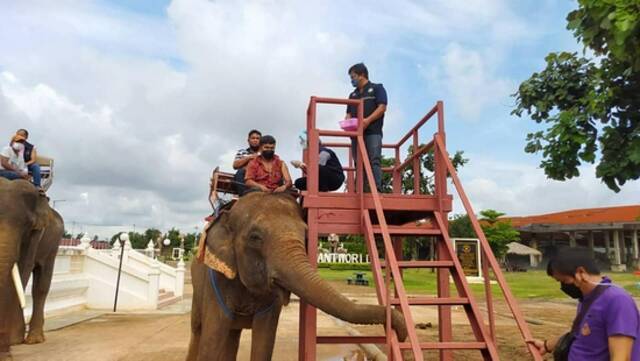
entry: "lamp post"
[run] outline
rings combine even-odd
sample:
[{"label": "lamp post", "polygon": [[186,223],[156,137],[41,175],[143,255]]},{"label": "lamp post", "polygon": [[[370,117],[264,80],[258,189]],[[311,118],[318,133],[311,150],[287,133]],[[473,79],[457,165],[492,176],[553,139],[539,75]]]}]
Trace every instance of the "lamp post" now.
[{"label": "lamp post", "polygon": [[118,297],[120,281],[121,276],[122,264],[124,256],[124,248],[125,243],[129,240],[129,236],[126,232],[122,232],[119,236],[119,240],[121,248],[120,258],[118,272],[116,287],[114,303],[113,312],[116,312],[117,306]]}]

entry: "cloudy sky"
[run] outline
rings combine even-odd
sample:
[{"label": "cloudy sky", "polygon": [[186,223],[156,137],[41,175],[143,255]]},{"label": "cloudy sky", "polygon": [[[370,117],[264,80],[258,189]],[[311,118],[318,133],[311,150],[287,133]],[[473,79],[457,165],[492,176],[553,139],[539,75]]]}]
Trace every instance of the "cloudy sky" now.
[{"label": "cloudy sky", "polygon": [[[355,62],[363,61],[368,65],[372,81],[385,84],[390,101],[385,127],[385,140],[395,141],[438,100],[444,100],[449,150],[463,150],[471,162],[459,172],[476,210],[492,208],[518,215],[585,207],[638,203],[640,183],[632,182],[616,195],[595,179],[593,167],[584,165],[581,178],[564,183],[548,180],[537,166],[540,158],[523,152],[525,134],[537,127],[529,120],[509,116],[514,102],[510,96],[522,80],[543,67],[543,57],[550,51],[580,49],[566,28],[565,15],[576,6],[574,1],[541,0],[521,1],[493,0],[373,1],[362,7],[363,2],[325,1],[310,2],[292,1],[125,0],[99,1],[37,1],[3,1],[0,16],[0,138],[8,139],[17,128],[28,128],[41,153],[56,158],[56,180],[49,194],[65,218],[68,230],[109,236],[119,230],[177,226],[191,232],[209,211],[207,199],[209,173],[217,164],[229,170],[234,152],[245,144],[247,130],[257,128],[277,136],[279,153],[287,160],[300,158],[301,149],[295,140],[305,125],[305,112],[310,95],[345,97],[351,89],[346,71]],[[319,125],[335,129],[344,109],[327,107],[320,111]],[[422,136],[426,141],[434,130],[429,127]]]}]

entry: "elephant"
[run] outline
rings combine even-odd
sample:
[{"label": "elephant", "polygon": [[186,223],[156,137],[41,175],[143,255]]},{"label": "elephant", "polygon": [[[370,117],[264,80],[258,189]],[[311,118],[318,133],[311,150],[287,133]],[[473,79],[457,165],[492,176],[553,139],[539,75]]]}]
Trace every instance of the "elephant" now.
[{"label": "elephant", "polygon": [[[299,296],[302,300],[327,313],[348,322],[359,324],[384,324],[386,320],[385,307],[377,305],[359,305],[349,300],[321,278],[309,262],[305,247],[306,226],[301,208],[292,196],[285,194],[254,192],[241,197],[230,210],[221,213],[206,233],[203,262],[193,261],[191,269],[194,292],[192,301],[191,320],[191,337],[186,361],[221,361],[236,360],[240,337],[243,329],[252,329],[251,361],[271,361],[279,317],[282,307],[288,304],[291,292]],[[407,335],[406,325],[400,312],[393,310],[392,325],[399,339],[403,341]]]},{"label": "elephant", "polygon": [[[44,342],[44,305],[51,283],[56,254],[64,231],[63,219],[48,203],[48,198],[41,194],[32,184],[25,180],[7,180],[0,177],[0,361],[12,360],[9,346],[22,343],[33,344]],[[12,269],[16,263],[18,267],[22,292],[33,272],[32,294],[33,310],[28,332],[25,339],[25,323],[19,301],[16,282],[12,280]]]}]

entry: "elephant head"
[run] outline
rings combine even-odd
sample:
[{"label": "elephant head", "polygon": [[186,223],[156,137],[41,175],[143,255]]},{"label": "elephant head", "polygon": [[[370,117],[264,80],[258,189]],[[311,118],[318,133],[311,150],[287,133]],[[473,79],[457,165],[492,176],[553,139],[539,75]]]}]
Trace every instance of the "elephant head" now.
[{"label": "elephant head", "polygon": [[[22,332],[17,341],[21,342],[24,335],[24,322],[18,300],[17,290],[12,277],[12,268],[24,259],[28,254],[33,253],[33,248],[40,239],[49,220],[50,210],[47,199],[41,195],[28,181],[20,180],[9,181],[0,177],[0,361],[7,357],[10,343],[16,343],[14,334]],[[22,287],[26,286],[30,271],[20,270],[20,275]]]},{"label": "elephant head", "polygon": [[[300,207],[291,196],[284,194],[271,194],[256,192],[242,197],[228,213],[223,213],[216,224],[208,230],[205,263],[230,279],[238,278],[249,291],[255,295],[278,294],[288,296],[290,290],[310,304],[329,314],[349,322],[359,324],[385,324],[385,310],[383,306],[373,305],[359,305],[349,300],[321,278],[311,265],[305,250],[306,225],[303,220]],[[407,332],[403,317],[397,310],[392,311],[392,325],[401,340],[405,340]]]}]

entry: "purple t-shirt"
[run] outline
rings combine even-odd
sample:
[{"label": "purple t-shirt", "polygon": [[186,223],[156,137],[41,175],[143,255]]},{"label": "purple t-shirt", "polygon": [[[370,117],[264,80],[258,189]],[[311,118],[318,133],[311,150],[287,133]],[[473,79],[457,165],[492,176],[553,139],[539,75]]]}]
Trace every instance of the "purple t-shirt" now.
[{"label": "purple t-shirt", "polygon": [[[637,339],[640,335],[640,315],[637,307],[632,297],[623,289],[612,284],[610,279],[603,277],[602,284],[610,284],[605,291],[596,299],[583,319],[578,332],[570,350],[569,361],[610,361],[610,355],[608,345],[608,337],[618,335],[629,336],[635,339],[632,350],[631,361],[640,361],[640,343]],[[579,313],[582,306],[581,302],[578,306]],[[585,296],[586,301],[590,295]]]}]

